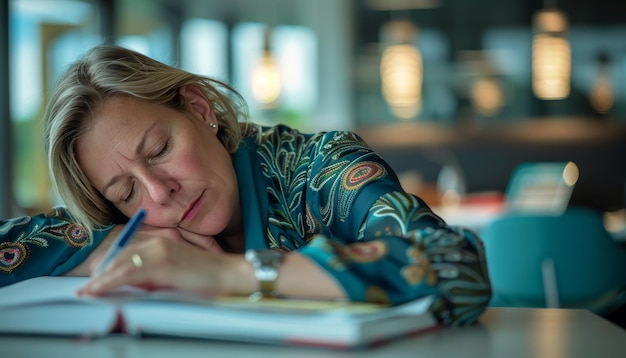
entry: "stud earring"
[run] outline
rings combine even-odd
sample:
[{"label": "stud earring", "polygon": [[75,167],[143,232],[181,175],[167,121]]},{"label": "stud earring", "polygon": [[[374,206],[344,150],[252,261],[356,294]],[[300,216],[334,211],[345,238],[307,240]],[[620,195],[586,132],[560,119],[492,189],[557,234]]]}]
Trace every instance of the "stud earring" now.
[{"label": "stud earring", "polygon": [[212,122],[208,125],[212,128],[214,129],[218,126],[214,123]]}]

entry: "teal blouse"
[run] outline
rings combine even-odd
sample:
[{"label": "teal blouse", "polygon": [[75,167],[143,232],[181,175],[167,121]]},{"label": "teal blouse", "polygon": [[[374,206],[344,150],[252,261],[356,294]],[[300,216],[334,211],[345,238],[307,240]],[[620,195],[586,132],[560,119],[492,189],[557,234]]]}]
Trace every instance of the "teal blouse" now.
[{"label": "teal blouse", "polygon": [[[233,160],[239,183],[242,211],[247,248],[268,248],[287,251],[296,251],[310,258],[335,278],[352,300],[397,304],[430,294],[438,296],[430,311],[446,325],[473,323],[486,307],[491,295],[482,242],[473,232],[463,228],[448,226],[419,198],[404,191],[391,168],[354,133],[342,131],[323,132],[308,134],[281,125],[261,129],[254,135],[244,138]],[[84,229],[73,222],[68,212],[60,206],[49,213],[0,221],[0,286],[41,275],[61,275],[81,263],[108,233],[111,227],[97,230],[90,239]]]}]

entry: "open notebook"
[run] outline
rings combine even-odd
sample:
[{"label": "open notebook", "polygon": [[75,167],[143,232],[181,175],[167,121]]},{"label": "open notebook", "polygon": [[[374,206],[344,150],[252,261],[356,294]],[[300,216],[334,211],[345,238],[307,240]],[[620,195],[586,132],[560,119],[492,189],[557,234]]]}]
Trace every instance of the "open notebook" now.
[{"label": "open notebook", "polygon": [[301,345],[345,349],[377,345],[397,338],[422,332],[439,327],[428,311],[433,299],[429,297],[393,307],[343,301],[331,301],[288,299],[265,299],[255,302],[235,297],[219,297],[208,299],[172,291],[158,291],[122,290],[113,295],[99,298],[76,296],[75,291],[86,282],[87,278],[67,277],[38,277],[0,288],[0,309],[3,319],[0,329],[0,334],[35,334],[73,336],[104,336],[116,332],[140,336],[147,335],[170,336],[274,344]]}]

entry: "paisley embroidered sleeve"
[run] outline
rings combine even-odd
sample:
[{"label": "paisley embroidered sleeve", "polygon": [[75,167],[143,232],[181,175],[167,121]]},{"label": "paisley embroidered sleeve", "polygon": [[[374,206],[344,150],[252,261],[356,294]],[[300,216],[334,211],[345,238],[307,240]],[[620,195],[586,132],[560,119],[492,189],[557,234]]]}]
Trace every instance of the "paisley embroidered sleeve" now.
[{"label": "paisley embroidered sleeve", "polygon": [[55,208],[50,213],[20,217],[0,221],[0,287],[33,277],[49,275],[61,275],[69,271],[81,263],[104,238],[108,233],[111,227],[96,231],[95,230],[91,239],[83,227],[71,221],[71,217],[64,208]]},{"label": "paisley embroidered sleeve", "polygon": [[491,292],[482,243],[474,233],[463,228],[445,226],[425,207],[421,206],[419,199],[403,192],[395,192],[384,195],[370,208],[370,214],[362,228],[362,235],[357,243],[343,244],[331,237],[320,235],[314,238],[307,249],[309,255],[333,274],[342,284],[352,299],[392,303],[399,303],[429,294],[436,294],[438,298],[431,310],[442,323],[449,325],[463,325],[473,323],[485,309],[491,296]]},{"label": "paisley embroidered sleeve", "polygon": [[352,300],[361,301],[384,302],[396,304],[434,293],[438,298],[431,310],[442,323],[449,325],[471,324],[484,311],[491,294],[482,245],[478,237],[466,229],[450,227],[432,212],[423,200],[404,192],[389,166],[354,135],[334,134],[326,143],[327,150],[321,149],[313,166],[307,198],[307,222],[316,222],[319,229],[309,240],[308,246],[300,250],[318,263],[337,279]]}]

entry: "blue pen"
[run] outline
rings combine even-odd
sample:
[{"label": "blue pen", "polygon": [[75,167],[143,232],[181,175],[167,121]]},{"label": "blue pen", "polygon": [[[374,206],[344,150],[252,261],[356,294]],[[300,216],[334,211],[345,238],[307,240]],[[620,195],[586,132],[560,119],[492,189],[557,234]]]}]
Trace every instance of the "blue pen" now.
[{"label": "blue pen", "polygon": [[141,225],[146,215],[146,209],[140,208],[128,222],[107,252],[106,254],[94,271],[92,277],[99,275],[123,249]]}]

